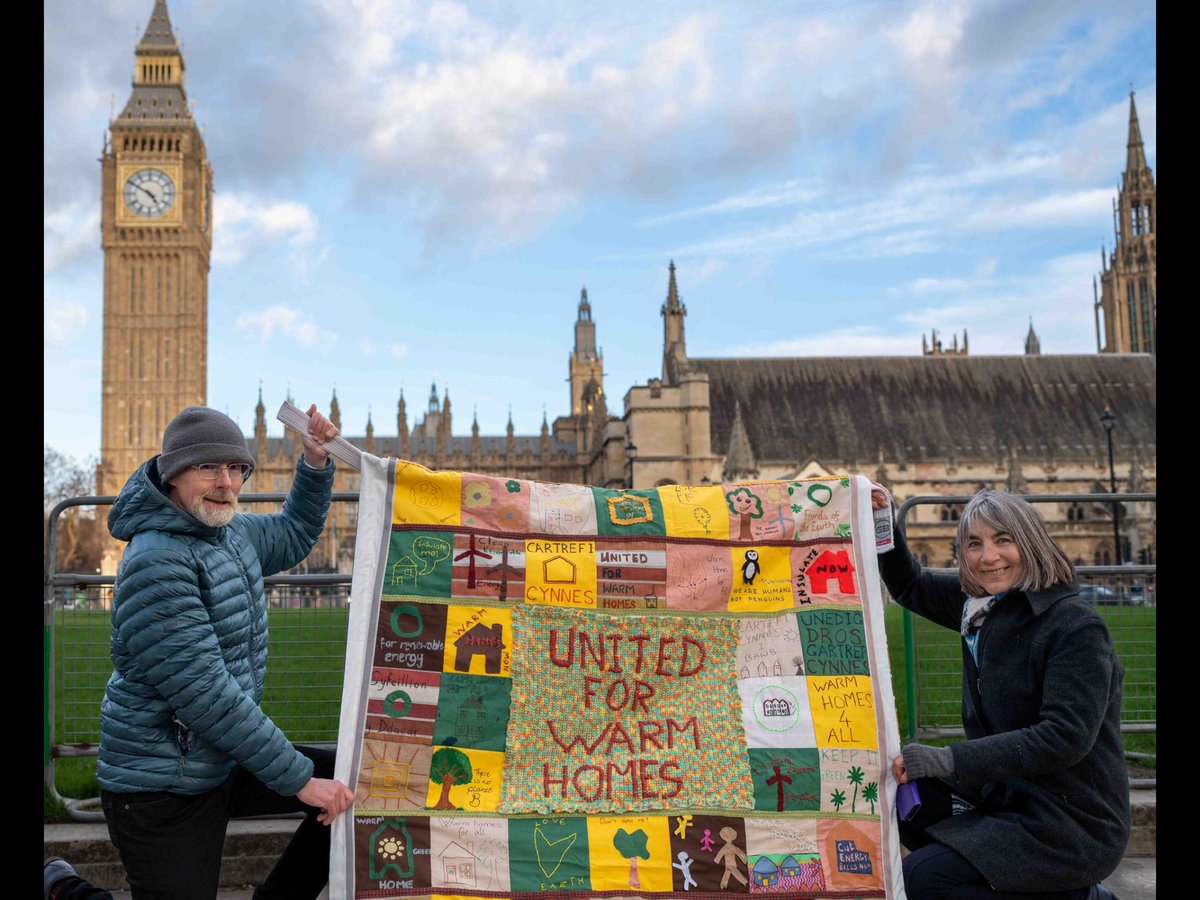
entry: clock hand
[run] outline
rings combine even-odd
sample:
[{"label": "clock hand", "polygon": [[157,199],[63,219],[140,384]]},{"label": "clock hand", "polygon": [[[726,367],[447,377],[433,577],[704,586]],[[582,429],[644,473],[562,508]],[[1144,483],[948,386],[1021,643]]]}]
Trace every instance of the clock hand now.
[{"label": "clock hand", "polygon": [[135,190],[139,190],[150,198],[151,202],[157,204],[158,200],[154,194],[140,184],[134,184]]}]

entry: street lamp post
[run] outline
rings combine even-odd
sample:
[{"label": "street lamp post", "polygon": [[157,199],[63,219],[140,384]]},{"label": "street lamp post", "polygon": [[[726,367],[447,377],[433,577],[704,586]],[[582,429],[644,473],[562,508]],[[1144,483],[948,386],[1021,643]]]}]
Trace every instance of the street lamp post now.
[{"label": "street lamp post", "polygon": [[626,485],[627,489],[633,489],[634,485],[633,478],[634,459],[638,448],[633,443],[631,439],[627,439],[627,443],[624,449],[626,453],[626,466],[627,470]]},{"label": "street lamp post", "polygon": [[[1112,434],[1115,421],[1115,416],[1107,405],[1100,417],[1101,422],[1106,432],[1107,437],[1108,457],[1110,473],[1110,493],[1116,494],[1116,489]],[[1115,501],[1111,504],[1114,536],[1115,565],[1122,565],[1122,557],[1118,515],[1118,505]]]}]

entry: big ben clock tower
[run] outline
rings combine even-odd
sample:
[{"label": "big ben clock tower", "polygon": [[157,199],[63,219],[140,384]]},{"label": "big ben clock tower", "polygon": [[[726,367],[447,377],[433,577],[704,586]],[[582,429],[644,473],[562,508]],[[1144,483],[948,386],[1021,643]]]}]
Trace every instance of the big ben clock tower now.
[{"label": "big ben clock tower", "polygon": [[[211,246],[212,174],[202,137],[189,108],[184,88],[184,61],[172,29],[165,0],[156,0],[149,24],[136,47],[131,95],[119,116],[110,122],[110,137],[102,159],[101,236],[105,260],[104,283],[101,461],[97,474],[98,493],[115,494],[138,465],[158,452],[164,427],[181,408],[206,402],[207,284]],[[113,568],[115,556],[106,553],[105,570]]]}]

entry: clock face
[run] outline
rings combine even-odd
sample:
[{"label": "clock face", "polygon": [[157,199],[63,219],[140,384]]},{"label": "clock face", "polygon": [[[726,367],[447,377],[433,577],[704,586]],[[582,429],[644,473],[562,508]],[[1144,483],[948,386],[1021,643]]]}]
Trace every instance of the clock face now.
[{"label": "clock face", "polygon": [[176,189],[173,181],[165,172],[154,168],[145,168],[137,171],[129,177],[124,187],[123,196],[126,206],[137,215],[146,218],[156,218],[165,214],[175,203]]}]

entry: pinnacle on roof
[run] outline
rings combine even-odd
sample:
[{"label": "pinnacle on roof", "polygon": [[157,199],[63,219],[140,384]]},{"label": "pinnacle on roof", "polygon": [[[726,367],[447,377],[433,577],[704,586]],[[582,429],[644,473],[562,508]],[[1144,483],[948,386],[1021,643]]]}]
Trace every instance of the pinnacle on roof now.
[{"label": "pinnacle on roof", "polygon": [[147,28],[137,46],[138,51],[160,52],[166,49],[178,49],[178,43],[173,32],[167,8],[166,0],[156,0]]},{"label": "pinnacle on roof", "polygon": [[1130,90],[1130,108],[1129,127],[1127,145],[1127,155],[1126,172],[1132,174],[1147,168],[1146,160],[1134,98],[1134,92]]},{"label": "pinnacle on roof", "polygon": [[754,477],[758,471],[757,463],[742,416],[740,402],[735,400],[734,417],[723,472],[733,480],[746,477]]},{"label": "pinnacle on roof", "polygon": [[666,304],[666,309],[677,309],[681,307],[681,303],[679,298],[676,280],[676,267],[672,259],[669,265],[669,283]]},{"label": "pinnacle on roof", "polygon": [[1025,353],[1028,355],[1039,355],[1041,351],[1040,348],[1040,340],[1036,334],[1032,322],[1032,317],[1030,317],[1030,322],[1029,327],[1025,341]]}]

